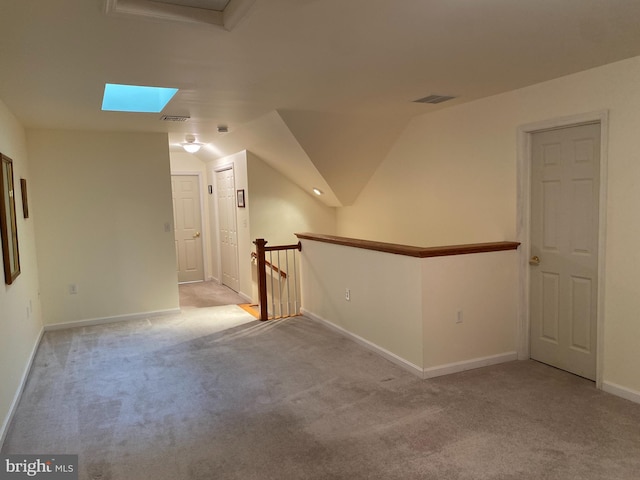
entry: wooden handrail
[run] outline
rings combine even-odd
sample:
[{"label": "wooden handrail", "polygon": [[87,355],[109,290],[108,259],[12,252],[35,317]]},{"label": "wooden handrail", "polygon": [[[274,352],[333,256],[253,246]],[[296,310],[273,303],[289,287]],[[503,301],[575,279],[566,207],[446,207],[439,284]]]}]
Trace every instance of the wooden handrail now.
[{"label": "wooden handrail", "polygon": [[420,247],[350,238],[330,235],[307,233],[295,233],[298,238],[370,250],[421,258],[491,252],[510,250],[515,250],[519,247],[520,243],[507,241],[483,243],[456,245],[433,247]]},{"label": "wooden handrail", "polygon": [[265,251],[269,251],[288,250],[296,250],[300,251],[301,249],[301,243],[300,240],[297,244],[278,246],[265,247]]},{"label": "wooden handrail", "polygon": [[[265,258],[265,266],[270,268],[277,273],[279,273],[285,280],[287,277],[287,273],[281,270],[277,267],[273,265],[267,260]],[[258,257],[257,253],[253,252],[251,252],[251,258],[253,259],[257,259]],[[272,246],[270,250],[264,249],[267,251],[273,251],[273,250]]]}]

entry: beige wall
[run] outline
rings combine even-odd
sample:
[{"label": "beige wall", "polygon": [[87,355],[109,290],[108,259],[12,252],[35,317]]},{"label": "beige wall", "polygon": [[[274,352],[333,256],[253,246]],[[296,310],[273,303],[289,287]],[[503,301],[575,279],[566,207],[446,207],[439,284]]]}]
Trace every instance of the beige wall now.
[{"label": "beige wall", "polygon": [[608,193],[606,235],[606,294],[604,328],[604,381],[640,393],[640,323],[637,319],[640,308],[640,252],[637,247],[640,240],[640,216],[636,213],[640,202],[640,154],[637,143],[640,119],[640,58],[635,58],[452,108],[417,118],[411,123],[353,206],[338,210],[338,231],[340,235],[426,246],[444,244],[507,240],[514,240],[516,235],[517,129],[525,124],[606,109],[610,114],[608,146]]},{"label": "beige wall", "polygon": [[[303,311],[308,315],[328,322],[387,352],[418,374],[423,369],[423,337],[421,264],[418,258],[397,255],[307,240],[302,240],[302,289]],[[350,301],[345,300],[345,290],[350,289]]]},{"label": "beige wall", "polygon": [[17,225],[21,268],[21,273],[11,286],[4,283],[4,272],[0,266],[0,334],[0,447],[5,434],[11,408],[18,392],[23,377],[27,372],[29,359],[37,344],[42,328],[42,319],[38,289],[39,282],[33,216],[37,208],[30,202],[31,219],[24,219],[23,214],[19,182],[20,178],[27,179],[28,191],[31,200],[36,189],[32,180],[31,169],[28,160],[24,129],[0,99],[0,152],[12,159],[17,193],[16,204]]},{"label": "beige wall", "polygon": [[[338,209],[338,233],[343,236],[420,246],[434,246],[515,239],[516,165],[516,121],[510,111],[502,111],[509,106],[492,99],[484,107],[470,108],[459,107],[420,117],[411,122],[353,206]],[[490,108],[496,110],[484,118]]]},{"label": "beige wall", "polygon": [[252,239],[261,238],[267,239],[270,245],[293,244],[298,242],[295,232],[308,232],[330,234],[334,234],[336,230],[336,208],[328,207],[292,182],[268,165],[257,156],[248,151],[248,159],[250,219],[250,235]]},{"label": "beige wall", "polygon": [[206,174],[206,164],[195,155],[187,152],[170,152],[170,169],[172,174],[187,172],[192,173],[196,172]]},{"label": "beige wall", "polygon": [[[32,172],[34,218],[37,225],[37,244],[44,320],[46,324],[57,324],[178,309],[177,279],[174,241],[168,145],[166,134],[84,132],[52,130],[29,130],[28,143]],[[68,286],[77,283],[79,293],[70,295]],[[166,222],[171,228],[165,232]]]},{"label": "beige wall", "polygon": [[[518,284],[518,255],[516,251],[496,252],[427,258],[422,260],[422,290],[424,333],[424,368],[441,371],[443,365],[468,361],[489,357],[510,355],[515,358],[517,347],[516,339]],[[458,311],[462,321],[458,324]]]},{"label": "beige wall", "polygon": [[[516,331],[518,307],[518,255],[516,251],[496,252],[427,258],[417,258],[302,239],[302,276],[303,310],[306,315],[323,321],[341,330],[399,364],[421,376],[431,377],[517,359]],[[350,300],[345,299],[347,288],[350,292]]]},{"label": "beige wall", "polygon": [[[309,232],[331,234],[335,233],[336,225],[336,209],[327,206],[292,182],[267,164],[255,154],[247,151],[250,218],[250,237],[252,241],[258,238],[263,238],[267,240],[269,246],[295,244],[298,242],[295,232]],[[252,298],[257,299],[258,295],[256,263],[252,267]]]}]

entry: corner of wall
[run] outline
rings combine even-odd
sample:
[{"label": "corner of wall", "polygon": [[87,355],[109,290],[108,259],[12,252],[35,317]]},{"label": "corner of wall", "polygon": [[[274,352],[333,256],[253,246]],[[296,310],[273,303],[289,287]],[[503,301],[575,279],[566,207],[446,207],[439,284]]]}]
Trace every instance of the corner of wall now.
[{"label": "corner of wall", "polygon": [[[21,272],[12,285],[5,285],[2,272],[0,276],[3,280],[0,290],[0,382],[0,444],[1,444],[16,406],[43,330],[42,313],[39,294],[40,290],[40,274],[36,250],[33,206],[30,204],[30,218],[24,218],[21,202],[16,202],[17,225]],[[14,175],[14,184],[19,186],[19,179],[23,178],[27,180],[30,198],[34,188],[28,155],[27,134],[20,123],[0,99],[0,152],[13,159]]]}]

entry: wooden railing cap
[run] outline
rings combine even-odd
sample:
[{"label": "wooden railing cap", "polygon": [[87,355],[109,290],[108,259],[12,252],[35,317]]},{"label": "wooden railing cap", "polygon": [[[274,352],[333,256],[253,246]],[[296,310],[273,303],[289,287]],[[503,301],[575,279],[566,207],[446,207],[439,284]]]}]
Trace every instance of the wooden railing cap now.
[{"label": "wooden railing cap", "polygon": [[335,236],[331,235],[308,233],[295,233],[299,239],[311,240],[321,242],[394,254],[422,258],[442,256],[459,255],[510,250],[515,250],[520,246],[520,242],[505,241],[482,243],[444,246],[430,247],[420,247],[367,240]]}]

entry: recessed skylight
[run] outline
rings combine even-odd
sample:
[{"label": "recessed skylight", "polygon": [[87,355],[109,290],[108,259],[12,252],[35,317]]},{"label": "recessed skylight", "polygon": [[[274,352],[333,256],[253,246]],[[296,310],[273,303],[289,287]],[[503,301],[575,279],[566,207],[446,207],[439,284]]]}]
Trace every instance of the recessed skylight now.
[{"label": "recessed skylight", "polygon": [[117,111],[147,113],[160,113],[177,92],[178,88],[171,88],[114,84],[106,83],[105,87],[102,106],[102,111]]}]

